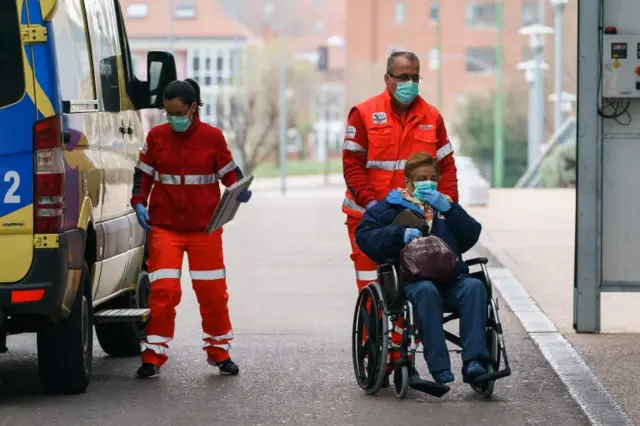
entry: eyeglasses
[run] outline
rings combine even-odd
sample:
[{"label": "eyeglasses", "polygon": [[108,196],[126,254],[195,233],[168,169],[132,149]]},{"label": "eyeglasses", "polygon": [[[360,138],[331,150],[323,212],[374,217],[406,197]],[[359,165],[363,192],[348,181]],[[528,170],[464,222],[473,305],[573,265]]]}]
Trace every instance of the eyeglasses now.
[{"label": "eyeglasses", "polygon": [[388,73],[388,75],[392,78],[393,78],[399,82],[405,82],[412,81],[415,83],[420,83],[423,79],[421,76],[417,75],[411,75],[405,74],[395,75]]}]

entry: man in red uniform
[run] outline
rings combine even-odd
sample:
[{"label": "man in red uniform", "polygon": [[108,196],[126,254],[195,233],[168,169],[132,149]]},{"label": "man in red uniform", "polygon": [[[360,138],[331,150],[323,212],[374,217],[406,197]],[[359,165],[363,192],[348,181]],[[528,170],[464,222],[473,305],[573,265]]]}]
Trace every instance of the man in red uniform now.
[{"label": "man in red uniform", "polygon": [[[190,274],[201,311],[204,346],[209,364],[219,367],[220,374],[237,375],[240,368],[230,359],[229,350],[233,334],[227,305],[228,297],[222,243],[222,229],[207,234],[205,230],[220,199],[220,180],[227,188],[243,178],[242,173],[234,161],[221,131],[200,121],[198,111],[201,104],[199,88],[193,80],[171,82],[164,94],[164,107],[169,123],[154,127],[149,133],[135,170],[132,202],[141,226],[147,230],[148,264],[150,287],[149,305],[151,313],[146,329],[146,339],[141,344],[142,365],[137,373],[138,378],[154,376],[168,359],[166,352],[174,334],[176,308],[181,298],[181,273],[184,254],[188,254]],[[237,197],[240,202],[248,202],[252,193],[246,190]],[[150,195],[149,211],[145,208]]]},{"label": "man in red uniform", "polygon": [[453,155],[453,148],[449,140],[443,119],[438,110],[418,95],[418,85],[421,80],[419,58],[412,52],[395,52],[388,58],[385,77],[386,91],[355,106],[349,114],[343,149],[343,167],[347,190],[346,197],[343,203],[343,210],[347,215],[346,223],[352,247],[351,258],[355,266],[358,290],[377,279],[376,264],[363,253],[356,244],[354,234],[365,210],[383,198],[392,190],[404,186],[404,167],[409,156],[415,152],[427,152],[437,159],[440,172],[439,191],[457,201],[457,173]]}]

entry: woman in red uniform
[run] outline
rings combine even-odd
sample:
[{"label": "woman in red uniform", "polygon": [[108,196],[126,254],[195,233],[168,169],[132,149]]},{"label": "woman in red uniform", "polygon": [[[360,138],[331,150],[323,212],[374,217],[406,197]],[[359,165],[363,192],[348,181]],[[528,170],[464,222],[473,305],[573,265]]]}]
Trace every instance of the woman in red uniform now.
[{"label": "woman in red uniform", "polygon": [[[228,297],[222,243],[222,229],[207,235],[205,230],[221,197],[219,182],[228,187],[243,178],[240,168],[235,164],[221,130],[199,121],[200,89],[194,80],[172,82],[164,92],[163,101],[168,123],[157,126],[150,131],[135,170],[132,203],[141,226],[148,231],[148,268],[150,284],[149,306],[151,311],[150,320],[146,328],[146,339],[141,344],[142,365],[137,372],[137,377],[150,377],[158,373],[160,368],[168,359],[167,350],[174,333],[176,308],[181,298],[181,286],[180,282],[184,252],[188,253],[190,275],[200,308],[203,332],[202,337],[209,364],[218,367],[221,374],[236,375],[240,370],[228,355],[233,334],[227,305]],[[248,202],[252,191],[246,190],[237,197],[239,202]]]}]

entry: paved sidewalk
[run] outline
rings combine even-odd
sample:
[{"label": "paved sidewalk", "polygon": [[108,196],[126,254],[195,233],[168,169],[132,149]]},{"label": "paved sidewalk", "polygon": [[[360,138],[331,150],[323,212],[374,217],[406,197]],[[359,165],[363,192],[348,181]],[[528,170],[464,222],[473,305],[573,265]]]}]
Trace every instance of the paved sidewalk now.
[{"label": "paved sidewalk", "polygon": [[483,242],[502,264],[510,270],[580,354],[636,424],[640,424],[640,385],[635,373],[640,361],[640,317],[636,312],[640,303],[640,294],[620,293],[602,293],[602,334],[576,334],[573,330],[573,300],[575,197],[575,190],[506,190],[491,190],[488,207],[469,208],[470,213],[484,224]]}]

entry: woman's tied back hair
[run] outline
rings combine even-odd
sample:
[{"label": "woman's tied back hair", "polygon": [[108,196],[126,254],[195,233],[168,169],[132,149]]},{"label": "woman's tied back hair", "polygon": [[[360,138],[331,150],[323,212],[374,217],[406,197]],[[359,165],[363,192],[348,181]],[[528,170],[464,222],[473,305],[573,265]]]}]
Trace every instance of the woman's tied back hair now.
[{"label": "woman's tied back hair", "polygon": [[183,81],[179,80],[174,81],[167,86],[162,97],[166,100],[172,100],[178,98],[186,105],[190,106],[195,103],[197,104],[198,110],[203,104],[200,97],[200,88],[197,82],[192,79],[187,79]]},{"label": "woman's tied back hair", "polygon": [[415,170],[421,167],[425,166],[429,166],[434,167],[437,175],[439,175],[439,171],[437,162],[433,156],[425,152],[415,152],[409,156],[405,168],[404,173],[406,178],[410,178]]}]

